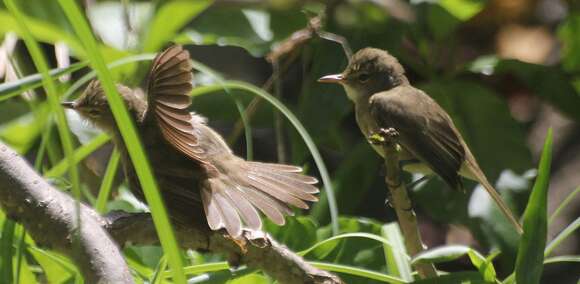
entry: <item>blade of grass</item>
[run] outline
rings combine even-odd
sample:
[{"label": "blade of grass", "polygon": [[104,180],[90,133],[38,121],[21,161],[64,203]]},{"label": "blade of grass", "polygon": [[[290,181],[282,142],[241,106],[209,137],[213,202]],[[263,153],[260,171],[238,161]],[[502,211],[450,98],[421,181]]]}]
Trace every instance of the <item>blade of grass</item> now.
[{"label": "blade of grass", "polygon": [[[106,65],[108,69],[112,69],[123,66],[123,65],[136,62],[144,61],[148,61],[152,60],[155,56],[155,54],[140,54],[138,55],[128,56],[112,62]],[[81,87],[92,79],[96,77],[96,71],[91,71],[74,82],[67,90],[61,98],[66,99],[69,97]]]},{"label": "blade of grass", "polygon": [[[317,248],[328,243],[339,240],[351,238],[363,238],[377,241],[383,243],[381,244],[394,248],[391,242],[383,237],[368,233],[348,233],[344,234],[338,235],[321,241],[302,251],[297,254],[303,256],[307,254]],[[403,257],[406,257],[410,261],[410,257],[403,251],[398,252],[402,253]]]},{"label": "blade of grass", "polygon": [[551,224],[553,221],[560,213],[573,199],[580,191],[580,186],[578,186],[574,191],[570,193],[558,207],[552,214],[549,219],[548,224]]},{"label": "blade of grass", "polygon": [[[81,193],[79,175],[76,167],[73,161],[73,141],[68,129],[68,124],[63,110],[60,104],[56,86],[49,73],[48,65],[39,46],[26,25],[24,16],[19,9],[13,0],[4,0],[6,7],[14,17],[18,24],[21,35],[36,67],[42,75],[42,82],[46,92],[49,105],[51,112],[55,114],[58,133],[61,141],[64,154],[70,165],[69,170],[69,177],[71,181],[73,190],[73,195],[76,200],[75,205],[76,209],[75,211],[76,225],[81,223],[79,212]],[[76,236],[73,239],[73,246],[77,245]]]},{"label": "blade of grass", "polygon": [[105,213],[107,203],[117,171],[120,159],[120,153],[116,148],[112,153],[104,175],[102,181],[95,206],[95,210],[100,213]]},{"label": "blade of grass", "polygon": [[[38,74],[38,73],[27,76],[21,78],[15,81],[0,84],[0,102],[34,88],[41,86],[43,78],[42,74]],[[57,68],[53,69],[48,72],[49,76],[53,79],[55,79],[64,74],[69,74],[78,70],[88,65],[88,62],[79,62],[69,66],[65,68]]]},{"label": "blade of grass", "polygon": [[87,157],[93,152],[106,143],[111,139],[107,134],[101,134],[96,137],[88,143],[76,149],[71,155],[72,159],[72,164],[69,159],[63,159],[53,167],[46,172],[44,176],[47,177],[58,177],[63,175],[70,167],[70,165],[75,165]]},{"label": "blade of grass", "polygon": [[578,255],[566,255],[562,256],[559,256],[548,258],[544,260],[544,264],[558,263],[561,262],[580,262],[580,256]]},{"label": "blade of grass", "polygon": [[528,283],[530,284],[539,283],[543,268],[544,252],[544,248],[546,243],[547,227],[547,196],[550,177],[550,173],[552,153],[552,130],[549,129],[547,135],[542,154],[538,170],[538,174],[527,206],[524,212],[523,226],[524,232],[520,240],[516,262],[515,271],[515,278],[517,283]]},{"label": "blade of grass", "polygon": [[332,229],[334,235],[337,235],[339,230],[338,217],[338,210],[336,205],[336,201],[332,187],[331,180],[323,160],[313,140],[299,120],[296,117],[287,107],[271,95],[259,88],[251,84],[238,81],[227,81],[223,84],[209,85],[196,88],[192,91],[192,96],[195,96],[216,91],[226,87],[232,90],[242,90],[260,96],[275,107],[285,115],[303,139],[313,158],[320,173],[324,186],[327,197],[330,212]]},{"label": "blade of grass", "polygon": [[576,230],[580,227],[580,217],[578,217],[575,221],[570,224],[555,237],[546,247],[544,253],[544,257],[545,257],[549,256],[558,245],[568,237]]},{"label": "blade of grass", "polygon": [[121,135],[126,145],[132,145],[128,149],[129,155],[135,168],[147,202],[150,208],[152,216],[161,244],[168,259],[173,275],[173,282],[181,284],[185,284],[186,280],[183,273],[183,267],[181,257],[173,230],[170,222],[154,176],[143,147],[128,112],[125,107],[121,98],[118,94],[111,76],[103,59],[99,52],[96,41],[85,18],[74,0],[59,0],[60,4],[84,46],[86,50],[92,66],[96,71],[101,82],[116,122],[120,129]]},{"label": "blade of grass", "polygon": [[411,283],[402,279],[388,275],[373,271],[354,267],[350,266],[337,264],[318,262],[309,261],[308,263],[320,269],[348,274],[363,277],[369,279],[380,281],[388,283],[400,284],[405,283]]},{"label": "blade of grass", "polygon": [[162,283],[163,279],[162,275],[165,270],[166,270],[167,264],[167,259],[164,255],[160,260],[152,276],[149,281],[149,283],[155,284],[159,284]]},{"label": "blade of grass", "polygon": [[386,240],[390,241],[390,245],[383,244],[383,246],[388,274],[394,276],[398,277],[406,281],[413,281],[412,270],[409,256],[407,255],[402,234],[398,225],[395,221],[391,223],[385,224],[382,228],[382,234]]},{"label": "blade of grass", "polygon": [[[184,271],[186,275],[193,275],[205,273],[218,271],[225,270],[229,269],[231,267],[226,263],[228,262],[217,262],[213,263],[208,263],[190,266],[184,267]],[[168,277],[171,275],[165,271],[164,276],[164,277]]]}]

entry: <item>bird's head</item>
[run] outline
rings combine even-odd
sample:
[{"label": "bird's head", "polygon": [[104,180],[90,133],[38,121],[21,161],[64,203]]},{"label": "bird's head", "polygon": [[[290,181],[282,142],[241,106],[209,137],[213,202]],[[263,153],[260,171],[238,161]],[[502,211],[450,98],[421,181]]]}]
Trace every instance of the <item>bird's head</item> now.
[{"label": "bird's head", "polygon": [[[103,88],[98,80],[92,80],[82,94],[76,100],[60,103],[63,107],[74,110],[82,117],[86,119],[98,127],[108,132],[110,132],[116,129],[116,124],[110,107]],[[146,106],[146,102],[139,91],[135,91],[123,85],[117,84],[117,91],[122,97],[125,105],[134,119],[139,120],[144,114]]]},{"label": "bird's head", "polygon": [[404,70],[398,60],[386,51],[374,48],[366,48],[359,51],[352,56],[349,64],[343,72],[339,74],[329,75],[322,77],[318,81],[324,83],[339,83],[344,87],[349,98],[356,102],[362,99],[367,99],[374,94],[383,91],[389,90],[403,84],[408,84],[408,81],[404,74]]}]

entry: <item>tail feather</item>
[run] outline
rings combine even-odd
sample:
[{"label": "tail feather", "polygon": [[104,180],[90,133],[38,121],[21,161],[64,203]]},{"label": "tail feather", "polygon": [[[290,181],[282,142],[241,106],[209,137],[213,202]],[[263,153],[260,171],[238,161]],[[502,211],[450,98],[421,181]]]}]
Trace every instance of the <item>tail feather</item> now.
[{"label": "tail feather", "polygon": [[266,193],[285,203],[304,209],[308,209],[309,207],[305,202],[298,198],[297,198],[288,191],[276,184],[267,180],[252,175],[248,175],[248,180],[251,185],[256,189],[261,190],[267,189],[268,191],[264,193]]},{"label": "tail feather", "polygon": [[308,201],[317,201],[318,199],[314,194],[320,192],[313,184],[317,182],[315,178],[300,174],[301,168],[293,166],[253,162],[240,161],[236,168],[230,171],[226,169],[207,179],[202,186],[202,199],[207,218],[207,222],[212,230],[217,230],[223,228],[233,237],[239,237],[244,226],[254,229],[260,229],[262,223],[258,213],[258,210],[279,226],[285,223],[284,215],[293,215],[293,210],[288,206],[293,206],[304,209],[309,209]]},{"label": "tail feather", "polygon": [[466,169],[468,170],[461,174],[480,183],[485,189],[492,198],[499,208],[502,213],[512,224],[517,232],[521,235],[523,233],[523,229],[521,225],[507,205],[503,200],[499,194],[495,189],[489,182],[473,156],[466,146],[467,151],[466,154]]},{"label": "tail feather", "polygon": [[224,227],[231,236],[239,236],[241,233],[241,221],[233,206],[224,195],[224,193],[220,190],[210,191],[207,187],[202,190],[202,199],[204,203],[204,207],[209,227],[213,230],[216,230]]},{"label": "tail feather", "polygon": [[254,206],[240,193],[238,189],[233,189],[231,190],[226,190],[225,192],[229,198],[231,204],[236,204],[236,208],[241,217],[243,221],[250,229],[257,230],[261,228],[262,223],[259,214]]},{"label": "tail feather", "polygon": [[485,178],[479,180],[482,185],[486,190],[498,206],[503,214],[513,225],[516,230],[520,235],[523,233],[523,229],[520,223],[515,217],[507,205],[503,200],[499,194],[489,182]]},{"label": "tail feather", "polygon": [[293,194],[300,198],[308,199],[312,197],[314,193],[318,193],[320,191],[316,187],[311,184],[305,183],[297,180],[285,175],[272,172],[263,171],[263,170],[258,171],[254,170],[249,172],[248,174],[253,176],[257,176],[261,179],[266,179],[289,191]]}]

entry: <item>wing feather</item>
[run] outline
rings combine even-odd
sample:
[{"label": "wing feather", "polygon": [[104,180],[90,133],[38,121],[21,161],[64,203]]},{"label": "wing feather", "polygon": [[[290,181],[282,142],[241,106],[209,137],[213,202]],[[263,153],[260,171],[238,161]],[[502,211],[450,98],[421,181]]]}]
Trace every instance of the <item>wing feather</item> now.
[{"label": "wing feather", "polygon": [[435,101],[418,89],[406,86],[402,86],[392,90],[375,94],[371,97],[370,102],[371,115],[381,128],[387,128],[391,127],[397,130],[400,135],[399,142],[401,146],[424,162],[447,183],[454,189],[462,189],[462,183],[458,173],[465,156],[465,150],[449,116]]}]

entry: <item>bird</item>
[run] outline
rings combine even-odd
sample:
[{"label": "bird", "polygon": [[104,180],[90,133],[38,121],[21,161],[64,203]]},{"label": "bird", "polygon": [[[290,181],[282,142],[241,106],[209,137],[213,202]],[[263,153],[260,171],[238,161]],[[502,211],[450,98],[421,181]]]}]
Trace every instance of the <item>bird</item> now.
[{"label": "bird", "polygon": [[[398,134],[398,143],[401,149],[399,157],[399,161],[404,171],[430,176],[435,174],[442,178],[451,189],[464,190],[461,176],[476,181],[483,186],[519,234],[523,232],[522,227],[501,197],[488,180],[447,112],[425,92],[412,86],[405,74],[405,70],[398,60],[387,51],[368,47],[360,50],[352,56],[346,69],[342,73],[320,77],[318,81],[322,83],[334,83],[342,85],[348,98],[353,102],[357,124],[366,138],[393,128]],[[375,151],[384,158],[385,152],[383,146],[370,143]]]},{"label": "bird", "polygon": [[[207,118],[188,110],[192,102],[189,95],[193,88],[192,65],[189,52],[179,45],[172,45],[157,55],[152,62],[146,83],[146,90],[133,89],[118,83],[116,88],[129,112],[153,169],[163,200],[167,206],[170,217],[178,222],[200,221],[204,219],[211,230],[225,230],[233,239],[241,237],[243,229],[261,230],[262,222],[259,211],[280,226],[285,223],[285,216],[294,214],[292,207],[308,209],[309,203],[318,201],[317,178],[302,174],[302,167],[245,160],[235,155],[220,135],[207,125]],[[90,123],[108,133],[121,155],[121,161],[130,190],[141,202],[146,202],[137,174],[128,154],[127,146],[122,138],[100,81],[93,79],[77,99],[61,103],[64,108],[73,110]]]}]

